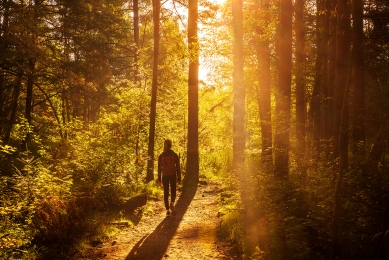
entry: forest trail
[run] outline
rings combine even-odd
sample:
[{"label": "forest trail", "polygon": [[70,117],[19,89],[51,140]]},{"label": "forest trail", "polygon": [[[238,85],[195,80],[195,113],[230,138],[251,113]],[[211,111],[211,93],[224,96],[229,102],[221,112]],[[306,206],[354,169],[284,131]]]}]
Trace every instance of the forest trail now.
[{"label": "forest trail", "polygon": [[136,226],[125,228],[110,241],[102,244],[92,249],[89,257],[81,259],[131,260],[133,259],[146,260],[173,259],[177,260],[186,259],[242,259],[233,252],[232,247],[230,243],[217,235],[221,220],[218,216],[220,187],[218,184],[212,183],[190,188],[182,192],[178,189],[176,208],[177,212],[176,216],[167,217],[162,198],[157,201],[149,200],[147,207],[152,208],[152,212],[143,216]]}]

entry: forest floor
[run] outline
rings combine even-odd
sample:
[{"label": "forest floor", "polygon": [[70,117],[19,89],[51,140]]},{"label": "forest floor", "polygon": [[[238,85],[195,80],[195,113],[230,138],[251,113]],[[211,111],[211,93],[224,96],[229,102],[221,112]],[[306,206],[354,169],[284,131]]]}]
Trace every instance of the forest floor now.
[{"label": "forest floor", "polygon": [[214,183],[210,183],[206,185],[200,185],[183,190],[178,189],[176,204],[176,208],[177,214],[168,218],[163,203],[163,197],[156,200],[149,200],[146,206],[148,212],[144,212],[138,222],[135,226],[122,228],[120,233],[114,236],[112,240],[100,244],[95,247],[90,248],[87,253],[88,257],[80,258],[76,260],[93,260],[97,259],[112,260],[127,260],[131,259],[148,260],[171,259],[242,259],[234,251],[231,243],[219,235],[221,220],[218,216],[220,196],[219,196],[221,189],[219,184]]}]

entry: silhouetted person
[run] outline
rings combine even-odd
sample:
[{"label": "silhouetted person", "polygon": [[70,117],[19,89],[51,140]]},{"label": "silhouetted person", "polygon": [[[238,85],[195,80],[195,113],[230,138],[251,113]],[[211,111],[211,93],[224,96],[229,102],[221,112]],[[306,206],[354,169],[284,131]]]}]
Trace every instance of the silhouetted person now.
[{"label": "silhouetted person", "polygon": [[[177,154],[171,149],[172,145],[172,141],[168,139],[164,141],[164,152],[159,156],[158,161],[158,178],[160,185],[164,187],[164,201],[165,207],[167,211],[167,216],[171,216],[171,212],[174,216],[176,212],[174,203],[176,198],[176,183],[181,181],[181,173],[180,169],[179,158]],[[171,192],[170,205],[169,203],[169,185]]]}]

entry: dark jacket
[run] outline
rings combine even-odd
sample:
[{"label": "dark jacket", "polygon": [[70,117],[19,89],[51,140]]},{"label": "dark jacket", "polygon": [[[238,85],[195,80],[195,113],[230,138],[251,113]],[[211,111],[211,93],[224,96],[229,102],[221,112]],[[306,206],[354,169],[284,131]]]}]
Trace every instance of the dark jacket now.
[{"label": "dark jacket", "polygon": [[178,181],[181,181],[181,173],[179,159],[178,155],[172,150],[170,149],[166,151],[165,151],[159,156],[158,161],[158,180],[162,182],[162,176],[171,176],[177,174]]}]

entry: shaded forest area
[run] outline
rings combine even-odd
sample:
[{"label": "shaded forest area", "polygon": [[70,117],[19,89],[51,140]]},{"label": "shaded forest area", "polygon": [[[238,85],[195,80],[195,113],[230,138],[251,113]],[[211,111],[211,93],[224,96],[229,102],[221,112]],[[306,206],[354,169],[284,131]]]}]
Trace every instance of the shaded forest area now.
[{"label": "shaded forest area", "polygon": [[219,212],[222,219],[220,231],[228,237],[244,259],[374,259],[381,241],[372,243],[373,236],[389,229],[389,183],[387,162],[389,87],[389,5],[388,1],[338,0],[236,0],[221,2],[202,0],[175,1],[67,0],[2,0],[0,7],[0,257],[6,259],[43,259],[51,249],[65,256],[82,254],[82,245],[99,238],[109,239],[109,220],[125,218],[122,212],[109,216],[109,209],[121,207],[127,198],[146,191],[152,197],[159,193],[155,179],[155,159],[162,150],[164,138],[173,140],[173,150],[179,153],[184,175],[184,186],[196,184],[201,178],[217,180],[233,195],[223,199]]}]

